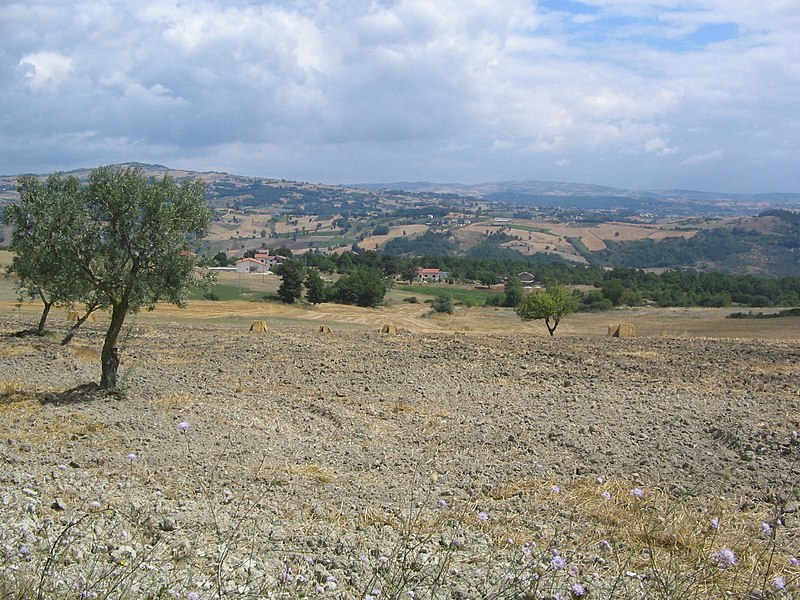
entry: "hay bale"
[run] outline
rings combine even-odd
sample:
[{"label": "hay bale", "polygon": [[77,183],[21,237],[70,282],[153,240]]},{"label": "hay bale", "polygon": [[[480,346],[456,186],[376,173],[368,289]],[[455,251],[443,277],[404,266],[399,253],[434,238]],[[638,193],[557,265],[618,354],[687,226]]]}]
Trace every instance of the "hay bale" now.
[{"label": "hay bale", "polygon": [[331,328],[327,325],[322,325],[321,327],[320,325],[319,332],[322,333],[332,333],[332,332]]},{"label": "hay bale", "polygon": [[607,335],[610,337],[623,338],[632,338],[636,337],[635,326],[633,323],[620,323],[620,324],[609,326]]},{"label": "hay bale", "polygon": [[252,322],[250,327],[250,331],[261,332],[268,332],[269,330],[266,322],[262,320],[257,320]]},{"label": "hay bale", "polygon": [[386,334],[397,334],[398,330],[396,326],[392,324],[387,324],[382,327],[381,333]]}]

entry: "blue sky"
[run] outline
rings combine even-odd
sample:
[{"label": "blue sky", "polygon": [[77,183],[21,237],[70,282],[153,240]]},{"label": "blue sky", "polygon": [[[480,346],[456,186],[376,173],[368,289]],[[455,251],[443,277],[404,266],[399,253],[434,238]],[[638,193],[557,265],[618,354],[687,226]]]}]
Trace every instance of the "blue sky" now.
[{"label": "blue sky", "polygon": [[5,0],[0,9],[0,173],[45,172],[129,161],[152,162],[182,168],[330,183],[417,180],[470,183],[532,179],[584,182],[639,189],[679,188],[736,192],[800,191],[800,3],[795,0],[539,0],[379,0],[223,1]]}]

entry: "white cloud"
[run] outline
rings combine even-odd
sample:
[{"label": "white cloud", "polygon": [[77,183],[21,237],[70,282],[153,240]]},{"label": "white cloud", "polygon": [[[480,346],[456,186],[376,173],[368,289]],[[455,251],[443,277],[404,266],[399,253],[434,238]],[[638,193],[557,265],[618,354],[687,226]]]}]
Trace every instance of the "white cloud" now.
[{"label": "white cloud", "polygon": [[668,146],[667,142],[660,138],[652,138],[644,144],[645,152],[658,155],[659,156],[664,156],[676,153],[678,149]]},{"label": "white cloud", "polygon": [[691,156],[683,160],[680,164],[684,166],[697,166],[712,162],[718,161],[724,158],[725,154],[723,150],[718,149],[710,152]]},{"label": "white cloud", "polygon": [[[396,179],[472,180],[545,178],[569,164],[569,175],[620,186],[648,172],[652,187],[706,185],[699,172],[678,168],[705,159],[732,173],[725,181],[735,186],[775,185],[774,172],[782,173],[779,188],[800,189],[800,146],[796,114],[800,99],[800,5],[790,0],[770,0],[755,4],[747,0],[584,0],[581,14],[553,11],[527,0],[355,0],[348,3],[204,0],[200,2],[82,0],[78,10],[67,3],[33,0],[0,5],[0,34],[5,42],[0,57],[0,115],[0,172],[43,170],[81,158],[91,165],[108,161],[102,148],[115,147],[168,164],[196,160],[211,169],[217,159],[228,170],[285,177],[289,168],[303,179],[330,181]],[[767,156],[779,157],[768,181],[752,175],[747,166]],[[98,155],[67,141],[80,139],[89,131]],[[715,27],[725,35],[703,41],[704,32]],[[37,139],[39,149],[26,146],[25,139]],[[627,173],[635,156],[637,175]],[[24,146],[23,155],[9,151]]]},{"label": "white cloud", "polygon": [[56,85],[63,81],[73,69],[72,60],[56,52],[44,51],[32,53],[22,57],[19,64],[27,69],[24,76],[32,88],[39,88],[50,85]]}]

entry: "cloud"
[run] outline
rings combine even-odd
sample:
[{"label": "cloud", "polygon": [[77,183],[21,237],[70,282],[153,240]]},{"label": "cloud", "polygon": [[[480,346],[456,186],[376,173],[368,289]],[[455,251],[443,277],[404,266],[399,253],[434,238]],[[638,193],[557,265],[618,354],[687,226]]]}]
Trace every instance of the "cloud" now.
[{"label": "cloud", "polygon": [[716,164],[734,175],[724,180],[734,186],[753,186],[766,180],[744,175],[757,157],[778,157],[781,188],[800,189],[800,145],[795,111],[800,101],[800,48],[795,40],[800,24],[800,6],[791,1],[701,0],[690,5],[680,0],[588,0],[578,3],[519,0],[355,0],[351,2],[247,0],[185,2],[83,0],[78,15],[67,3],[9,1],[0,6],[0,85],[0,172],[53,170],[81,160],[93,165],[108,162],[108,149],[121,158],[226,169],[258,175],[332,181],[398,179],[479,180],[563,177],[566,164],[572,177],[623,186],[646,173],[652,186],[710,186],[701,175],[682,168],[717,147]]},{"label": "cloud", "polygon": [[697,166],[712,162],[718,161],[723,159],[725,155],[723,150],[718,149],[710,152],[691,156],[683,160],[680,164],[684,166]]},{"label": "cloud", "polygon": [[677,149],[668,146],[666,141],[660,138],[653,138],[644,143],[644,148],[645,152],[658,155],[659,156],[664,156],[677,153]]},{"label": "cloud", "polygon": [[32,88],[39,88],[48,85],[56,85],[65,79],[73,69],[72,60],[56,52],[44,51],[34,53],[25,55],[21,59],[19,64],[26,69],[24,76],[27,81]]}]

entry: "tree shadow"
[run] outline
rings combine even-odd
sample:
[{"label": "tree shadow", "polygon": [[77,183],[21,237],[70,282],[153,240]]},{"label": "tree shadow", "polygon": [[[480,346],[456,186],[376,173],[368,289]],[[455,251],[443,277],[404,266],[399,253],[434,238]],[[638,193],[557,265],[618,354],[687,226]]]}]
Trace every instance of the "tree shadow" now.
[{"label": "tree shadow", "polygon": [[45,394],[39,400],[41,404],[65,405],[70,404],[76,404],[93,401],[113,399],[117,400],[121,399],[121,393],[117,390],[112,390],[101,388],[99,384],[94,382],[83,384],[62,392],[53,392]]}]

